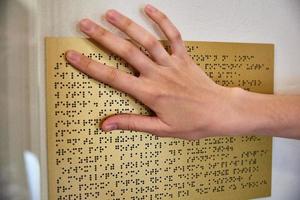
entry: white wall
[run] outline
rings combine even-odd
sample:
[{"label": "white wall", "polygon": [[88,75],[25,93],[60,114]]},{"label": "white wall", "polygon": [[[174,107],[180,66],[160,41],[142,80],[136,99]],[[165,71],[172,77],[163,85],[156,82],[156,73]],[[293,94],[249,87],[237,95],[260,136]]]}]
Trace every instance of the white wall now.
[{"label": "white wall", "polygon": [[[46,161],[45,102],[44,55],[44,36],[81,36],[75,26],[77,21],[84,17],[89,17],[95,20],[100,20],[101,15],[109,8],[116,8],[139,23],[158,36],[151,25],[142,14],[141,9],[146,3],[151,3],[165,12],[179,28],[185,40],[219,41],[242,42],[275,43],[275,92],[282,94],[300,94],[300,55],[299,51],[300,41],[300,0],[253,0],[249,1],[233,0],[229,1],[219,0],[187,0],[183,1],[167,0],[152,0],[147,1],[141,0],[59,0],[18,0],[28,11],[29,18],[26,22],[29,28],[27,31],[29,55],[29,77],[28,93],[30,94],[29,101],[30,132],[31,136],[30,143],[34,152],[40,156],[42,167],[43,181],[43,198],[47,198]],[[272,196],[265,199],[283,199],[287,200],[300,199],[300,141],[295,140],[275,138],[273,152]],[[110,30],[117,31],[102,20]],[[10,123],[15,123],[10,119],[6,119]],[[12,112],[15,108],[7,111]],[[41,139],[39,143],[36,138]],[[37,150],[40,146],[41,151]]]}]

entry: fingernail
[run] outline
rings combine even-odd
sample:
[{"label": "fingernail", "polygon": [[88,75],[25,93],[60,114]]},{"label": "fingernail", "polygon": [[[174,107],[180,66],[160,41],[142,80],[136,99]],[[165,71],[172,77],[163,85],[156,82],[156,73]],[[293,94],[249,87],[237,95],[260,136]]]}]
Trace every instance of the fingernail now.
[{"label": "fingernail", "polygon": [[148,4],[147,3],[146,8],[149,12],[155,12],[157,9],[152,6],[153,5]]},{"label": "fingernail", "polygon": [[104,132],[105,131],[109,131],[117,129],[117,125],[115,124],[109,124],[103,127]]},{"label": "fingernail", "polygon": [[117,11],[113,10],[109,10],[106,15],[108,19],[109,20],[113,21],[117,21],[120,17],[120,15]]},{"label": "fingernail", "polygon": [[67,60],[72,61],[70,62],[75,63],[78,62],[80,59],[80,54],[74,51],[71,50],[66,53]]},{"label": "fingernail", "polygon": [[87,19],[84,19],[80,21],[80,27],[82,31],[87,32],[91,32],[93,30],[94,24],[91,20]]}]

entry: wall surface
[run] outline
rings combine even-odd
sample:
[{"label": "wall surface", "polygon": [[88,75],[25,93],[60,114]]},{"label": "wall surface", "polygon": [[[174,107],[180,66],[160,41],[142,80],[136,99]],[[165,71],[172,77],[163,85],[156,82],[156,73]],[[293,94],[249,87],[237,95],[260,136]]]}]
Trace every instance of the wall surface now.
[{"label": "wall surface", "polygon": [[[1,91],[5,91],[9,96],[9,91],[18,90],[22,93],[11,93],[11,99],[0,96],[4,111],[15,115],[20,122],[19,126],[14,125],[15,121],[9,114],[1,114],[1,122],[3,129],[16,133],[24,126],[29,134],[25,144],[31,146],[31,150],[37,154],[41,160],[43,199],[47,199],[46,158],[45,105],[44,36],[82,36],[76,27],[76,23],[85,16],[98,21],[109,29],[117,33],[117,30],[101,19],[101,15],[108,9],[115,8],[145,27],[159,38],[161,34],[153,26],[142,13],[141,9],[146,3],[150,3],[164,11],[175,24],[181,32],[184,40],[217,41],[242,42],[275,43],[275,94],[300,94],[300,53],[299,49],[300,43],[300,0],[253,0],[249,1],[233,0],[229,1],[217,0],[187,0],[183,1],[167,0],[151,0],[147,1],[141,0],[112,0],[108,1],[102,0],[45,0],[41,1],[35,0],[20,0],[16,2],[26,10],[28,18],[23,18],[24,23],[20,20],[20,24],[28,23],[28,29],[22,26],[13,28],[11,22],[8,30],[17,33],[22,33],[15,42],[28,41],[22,45],[27,55],[18,59],[29,63],[25,68],[19,67],[28,78],[18,79],[12,69],[6,68],[8,75],[1,78]],[[282,199],[289,200],[300,199],[300,141],[288,139],[274,138],[273,155],[272,196],[267,199],[277,200]],[[26,104],[21,104],[24,114],[16,115],[17,107],[11,106],[23,102],[19,97],[26,97]],[[17,16],[22,14],[16,11],[16,13],[1,14],[8,17],[12,15]],[[14,78],[15,82],[10,81],[7,77]],[[13,137],[6,133],[5,137]],[[5,37],[10,35],[7,30]],[[15,99],[15,104],[9,100]],[[24,112],[29,112],[27,117]],[[24,87],[23,81],[27,82]],[[16,8],[14,5],[11,9]]]}]

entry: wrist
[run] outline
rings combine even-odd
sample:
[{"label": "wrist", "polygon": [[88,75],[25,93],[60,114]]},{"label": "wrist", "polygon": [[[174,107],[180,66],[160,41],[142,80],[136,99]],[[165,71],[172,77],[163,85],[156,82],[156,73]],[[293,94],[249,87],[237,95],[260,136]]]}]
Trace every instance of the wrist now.
[{"label": "wrist", "polygon": [[276,96],[268,94],[264,94],[251,92],[238,88],[236,96],[237,96],[238,106],[237,105],[239,115],[240,115],[239,123],[243,126],[242,131],[244,132],[240,132],[241,135],[245,135],[249,134],[256,135],[270,135],[274,134],[274,130],[275,126],[282,122],[278,121],[278,116],[274,113],[277,106],[281,106],[276,104]]},{"label": "wrist", "polygon": [[247,91],[240,88],[236,87],[231,89],[231,106],[233,119],[234,123],[231,135],[247,135],[251,134],[258,135],[265,135],[266,133],[265,127],[269,124],[272,119],[270,116],[270,111],[266,102],[269,95],[261,94]]}]

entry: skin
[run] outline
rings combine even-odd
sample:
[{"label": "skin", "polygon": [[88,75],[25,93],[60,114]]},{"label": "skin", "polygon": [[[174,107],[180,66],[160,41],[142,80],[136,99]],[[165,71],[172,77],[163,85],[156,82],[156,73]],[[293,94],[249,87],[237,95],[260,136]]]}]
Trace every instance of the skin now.
[{"label": "skin", "polygon": [[139,76],[134,76],[94,61],[73,50],[66,51],[66,58],[74,67],[90,76],[130,95],[147,105],[154,112],[156,116],[146,116],[134,114],[120,114],[108,117],[101,125],[102,130],[109,131],[118,129],[142,131],[147,132],[163,137],[173,137],[191,140],[212,136],[235,135],[245,135],[250,133],[256,135],[265,135],[295,138],[300,138],[300,96],[280,96],[254,93],[246,91],[240,88],[227,88],[216,84],[197,66],[187,53],[180,33],[164,13],[148,4],[144,9],[146,15],[157,24],[170,42],[172,54],[167,53],[166,51],[153,35],[127,17],[114,10],[109,10],[105,15],[106,20],[128,35],[134,41],[145,47],[150,54],[150,58],[145,55],[131,42],[115,35],[104,28],[88,19],[81,20],[79,24],[80,30],[103,46],[124,59],[139,72]]}]

